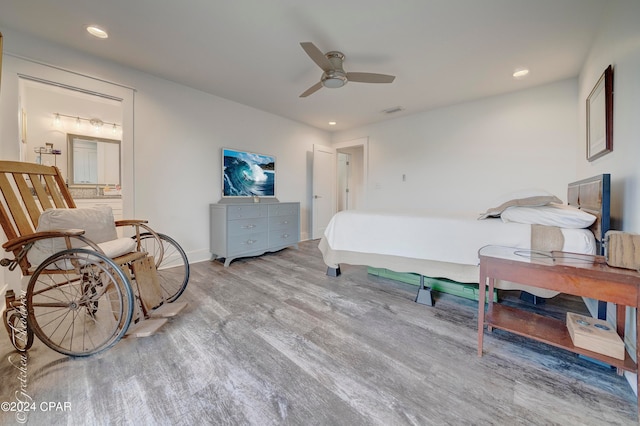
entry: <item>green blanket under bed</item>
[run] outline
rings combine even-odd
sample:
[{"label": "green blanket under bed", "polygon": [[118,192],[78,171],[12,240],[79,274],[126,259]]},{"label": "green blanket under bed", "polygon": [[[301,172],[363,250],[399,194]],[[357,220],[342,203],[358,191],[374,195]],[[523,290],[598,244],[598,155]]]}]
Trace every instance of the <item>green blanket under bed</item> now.
[{"label": "green blanket under bed", "polygon": [[[446,293],[477,301],[479,298],[479,286],[475,284],[462,283],[446,279],[433,278],[424,276],[424,285],[435,291]],[[420,275],[415,273],[400,273],[384,268],[367,267],[368,273],[374,275],[418,286],[420,285]],[[494,302],[498,302],[497,290],[494,290]],[[488,289],[487,291],[487,301],[488,299]]]}]

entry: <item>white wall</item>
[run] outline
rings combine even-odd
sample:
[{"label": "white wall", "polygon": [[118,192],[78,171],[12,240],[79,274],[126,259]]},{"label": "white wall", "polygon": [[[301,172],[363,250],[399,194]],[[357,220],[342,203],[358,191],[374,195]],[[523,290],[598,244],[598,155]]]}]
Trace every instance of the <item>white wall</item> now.
[{"label": "white wall", "polygon": [[136,83],[136,131],[135,146],[136,190],[135,199],[137,216],[153,218],[162,214],[162,232],[182,237],[178,241],[189,247],[205,249],[208,257],[208,205],[221,199],[221,147],[229,147],[277,156],[277,196],[280,201],[301,201],[301,238],[309,238],[309,195],[306,178],[308,172],[307,155],[313,144],[327,144],[329,135],[298,123],[192,89],[149,76],[141,80]]},{"label": "white wall", "polygon": [[[209,244],[208,205],[221,199],[221,147],[231,147],[276,155],[278,171],[277,196],[282,201],[301,201],[301,238],[309,237],[310,186],[309,157],[313,144],[329,145],[330,134],[311,127],[134,70],[101,60],[10,30],[0,28],[4,36],[5,55],[19,56],[135,89],[133,136],[135,205],[125,215],[132,213],[138,218],[146,218],[154,228],[175,238],[183,246],[191,261],[210,259]],[[0,156],[4,159],[18,159],[18,121],[17,88],[10,87],[18,70],[12,70],[13,75],[8,75],[5,68],[2,77],[2,95],[0,99]]]},{"label": "white wall", "polygon": [[[576,178],[575,149],[577,138],[577,79],[571,79],[536,88],[424,112],[334,134],[333,143],[368,136],[369,146],[367,196],[368,208],[422,209],[438,213],[455,212],[481,212],[490,206],[492,200],[509,191],[533,187],[547,189],[566,201],[567,184]],[[402,181],[402,174],[406,174],[406,181]]]},{"label": "white wall", "polygon": [[[640,23],[640,2],[636,0],[616,0],[610,4],[609,15],[603,24],[599,35],[596,39],[579,77],[579,97],[578,101],[579,119],[579,143],[576,158],[578,173],[580,178],[603,173],[611,173],[612,187],[612,205],[613,227],[629,232],[640,233]],[[613,151],[597,160],[589,163],[586,159],[586,111],[585,100],[608,65],[612,65],[614,70],[614,114]]]},{"label": "white wall", "polygon": [[[578,100],[580,141],[576,156],[579,177],[584,177],[601,173],[611,173],[612,189],[612,228],[640,234],[640,59],[640,2],[636,0],[616,0],[609,5],[609,15],[603,24],[580,74],[579,81],[579,102]],[[614,114],[613,151],[591,163],[586,160],[586,112],[585,101],[600,76],[608,65],[612,65],[614,69]],[[635,325],[637,312],[627,308],[625,342],[632,358],[636,359]],[[636,375],[626,372],[627,379],[636,392]],[[615,308],[609,305],[607,317],[615,319]]]}]

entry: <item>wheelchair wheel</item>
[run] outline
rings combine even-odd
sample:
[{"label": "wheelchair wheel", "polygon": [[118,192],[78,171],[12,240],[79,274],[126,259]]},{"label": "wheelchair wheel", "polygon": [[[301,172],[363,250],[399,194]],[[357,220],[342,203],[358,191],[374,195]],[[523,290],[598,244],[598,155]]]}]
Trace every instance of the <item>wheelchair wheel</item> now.
[{"label": "wheelchair wheel", "polygon": [[12,344],[18,352],[25,352],[31,348],[34,336],[33,332],[27,324],[27,318],[21,315],[19,311],[15,310],[9,313],[5,312],[4,316],[4,323]]},{"label": "wheelchair wheel", "polygon": [[176,241],[166,235],[158,233],[160,240],[159,242],[152,233],[144,233],[140,235],[141,241],[141,250],[145,251],[154,257],[159,281],[163,294],[164,299],[168,302],[173,302],[179,298],[186,288],[189,278],[190,270],[188,260],[184,251]]},{"label": "wheelchair wheel", "polygon": [[56,253],[38,266],[30,280],[27,288],[26,303],[28,314],[28,325],[42,342],[57,352],[71,356],[89,356],[105,350],[115,344],[126,332],[131,321],[135,302],[130,283],[119,266],[109,258],[98,252],[86,249],[75,248]]}]

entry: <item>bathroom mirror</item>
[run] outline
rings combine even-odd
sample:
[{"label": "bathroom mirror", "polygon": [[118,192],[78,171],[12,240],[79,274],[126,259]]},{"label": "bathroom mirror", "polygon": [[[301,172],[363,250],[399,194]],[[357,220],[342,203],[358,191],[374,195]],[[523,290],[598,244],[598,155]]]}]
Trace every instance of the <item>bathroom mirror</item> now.
[{"label": "bathroom mirror", "polygon": [[121,184],[121,166],[120,162],[121,154],[121,144],[120,140],[116,140],[83,135],[67,134],[68,160],[68,182],[69,186],[82,187],[86,186],[107,185],[115,186]]}]

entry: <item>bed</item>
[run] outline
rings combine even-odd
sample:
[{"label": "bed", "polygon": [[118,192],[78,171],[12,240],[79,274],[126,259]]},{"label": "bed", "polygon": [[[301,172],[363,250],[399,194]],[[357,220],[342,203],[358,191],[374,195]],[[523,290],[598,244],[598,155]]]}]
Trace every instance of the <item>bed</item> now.
[{"label": "bed", "polygon": [[[364,265],[376,268],[384,268],[397,272],[407,272],[435,278],[443,278],[463,283],[479,283],[478,250],[485,245],[499,245],[519,248],[525,250],[560,250],[577,253],[602,254],[602,242],[610,224],[610,174],[603,174],[568,184],[567,205],[558,205],[563,202],[550,194],[534,193],[524,194],[519,198],[512,198],[493,208],[488,209],[479,221],[478,214],[438,217],[417,213],[398,213],[359,211],[342,211],[333,216],[318,245],[330,276],[340,276],[340,264]],[[584,215],[569,227],[552,226],[556,222],[538,221],[538,213],[551,208],[578,211]],[[558,293],[502,281],[496,287],[505,290],[521,290],[539,297],[549,298]],[[594,217],[590,225],[586,225],[584,214]],[[532,220],[525,214],[522,220],[520,213],[536,213]],[[586,226],[579,226],[583,221]]]}]

